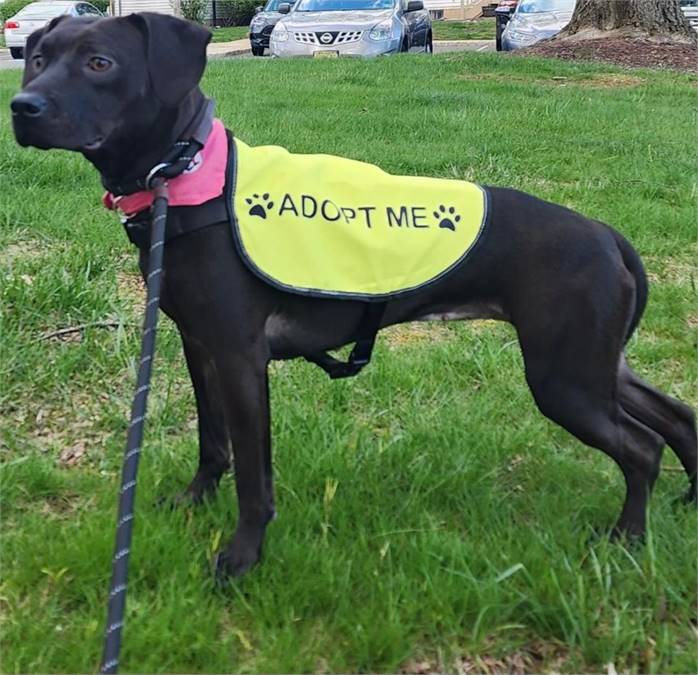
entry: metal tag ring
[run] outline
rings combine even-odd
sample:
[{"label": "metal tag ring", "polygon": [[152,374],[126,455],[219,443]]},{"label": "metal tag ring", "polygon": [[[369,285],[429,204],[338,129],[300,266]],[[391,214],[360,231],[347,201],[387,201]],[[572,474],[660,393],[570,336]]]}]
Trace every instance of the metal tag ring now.
[{"label": "metal tag ring", "polygon": [[150,171],[147,175],[145,179],[145,185],[146,189],[150,190],[152,189],[151,182],[159,173],[161,170],[165,169],[172,164],[165,162],[155,165]]}]

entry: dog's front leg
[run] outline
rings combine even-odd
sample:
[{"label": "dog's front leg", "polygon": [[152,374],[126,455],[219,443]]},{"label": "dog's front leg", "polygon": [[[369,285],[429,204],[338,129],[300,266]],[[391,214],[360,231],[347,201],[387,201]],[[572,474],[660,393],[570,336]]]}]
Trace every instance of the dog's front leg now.
[{"label": "dog's front leg", "polygon": [[187,364],[195,394],[198,422],[199,450],[199,463],[197,471],[190,484],[176,500],[190,499],[195,503],[201,502],[206,495],[214,493],[221,478],[230,465],[230,439],[216,373],[215,363],[208,353],[195,340],[182,333],[182,341]]},{"label": "dog's front leg", "polygon": [[242,574],[259,560],[266,526],[274,515],[274,505],[272,481],[270,420],[268,393],[267,359],[263,355],[247,354],[226,354],[223,358],[215,360],[228,427],[233,449],[234,468],[239,508],[238,522],[234,536],[227,546],[220,552],[217,564],[218,576],[237,576]]}]

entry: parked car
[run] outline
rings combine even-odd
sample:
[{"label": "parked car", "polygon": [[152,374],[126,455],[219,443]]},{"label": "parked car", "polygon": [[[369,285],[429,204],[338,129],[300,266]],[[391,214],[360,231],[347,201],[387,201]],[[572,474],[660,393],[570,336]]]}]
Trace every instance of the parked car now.
[{"label": "parked car", "polygon": [[271,34],[271,56],[276,57],[299,56],[333,57],[340,56],[376,56],[408,51],[431,53],[433,49],[431,20],[422,0],[297,0],[292,12],[290,5],[284,3],[279,6],[279,12],[289,15],[278,21]]},{"label": "parked car", "polygon": [[698,31],[698,0],[681,0],[680,5],[684,14],[694,30]]},{"label": "parked car", "polygon": [[569,23],[575,8],[576,0],[520,0],[515,11],[502,34],[502,50],[509,51],[530,46],[543,39],[552,37],[565,27]]},{"label": "parked car", "polygon": [[81,16],[104,16],[101,11],[89,3],[85,2],[49,0],[41,0],[27,5],[4,23],[4,37],[6,46],[10,48],[11,56],[16,59],[23,59],[23,51],[27,37],[34,31],[42,27],[52,19],[60,15]]},{"label": "parked car", "polygon": [[502,51],[501,37],[504,30],[515,10],[519,0],[501,0],[495,10],[496,43],[496,51]]},{"label": "parked car", "polygon": [[[250,35],[251,51],[254,56],[263,56],[264,50],[269,48],[270,38],[271,33],[274,27],[283,15],[278,11],[279,5],[287,0],[268,0],[265,6],[256,7],[256,14],[253,18],[250,24]],[[294,2],[289,3],[292,10]]]}]

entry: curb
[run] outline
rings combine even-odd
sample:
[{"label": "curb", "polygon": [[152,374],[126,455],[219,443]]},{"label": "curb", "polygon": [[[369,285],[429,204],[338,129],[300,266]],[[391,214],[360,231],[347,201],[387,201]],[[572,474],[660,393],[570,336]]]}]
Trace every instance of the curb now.
[{"label": "curb", "polygon": [[209,57],[212,58],[222,58],[238,56],[242,55],[251,54],[251,50],[248,48],[241,48],[223,52],[210,54]]},{"label": "curb", "polygon": [[433,44],[446,45],[463,45],[467,44],[478,43],[483,46],[495,43],[495,39],[472,39],[468,40],[433,40]]}]

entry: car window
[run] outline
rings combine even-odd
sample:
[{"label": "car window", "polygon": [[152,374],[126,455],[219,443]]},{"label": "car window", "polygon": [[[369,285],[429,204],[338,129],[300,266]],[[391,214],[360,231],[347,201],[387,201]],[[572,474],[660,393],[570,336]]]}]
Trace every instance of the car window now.
[{"label": "car window", "polygon": [[342,11],[365,10],[382,10],[394,8],[395,0],[298,0],[294,11],[302,12],[325,11]]},{"label": "car window", "polygon": [[573,11],[577,0],[521,0],[518,5],[517,9],[517,13],[522,14],[547,12],[562,11]]},{"label": "car window", "polygon": [[[279,5],[287,1],[288,0],[269,0],[265,6],[263,11],[268,11],[270,12],[278,10]],[[296,2],[288,2],[292,8]]]},{"label": "car window", "polygon": [[89,4],[83,4],[82,6],[84,9],[84,14],[86,15],[90,15],[103,16],[102,12],[95,7]]},{"label": "car window", "polygon": [[53,3],[45,3],[37,2],[26,6],[16,14],[16,18],[20,19],[31,20],[50,19],[66,12],[71,8],[71,4]]}]

